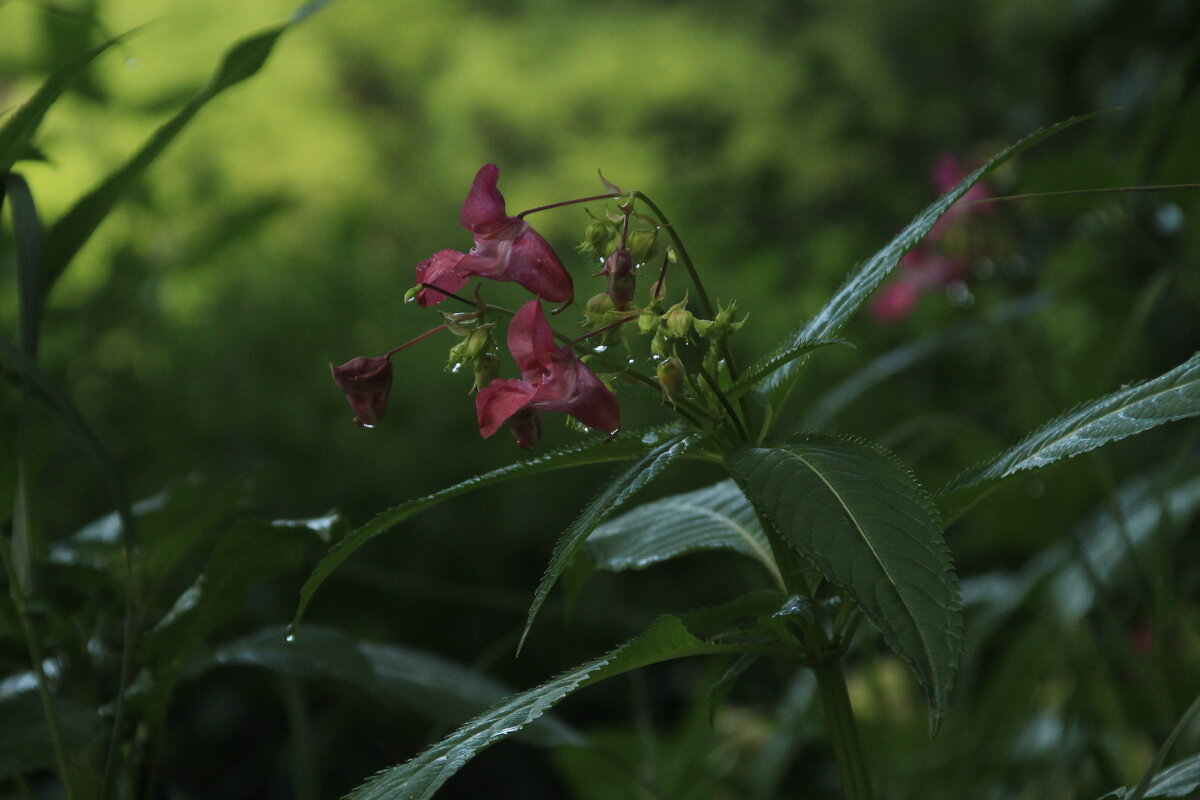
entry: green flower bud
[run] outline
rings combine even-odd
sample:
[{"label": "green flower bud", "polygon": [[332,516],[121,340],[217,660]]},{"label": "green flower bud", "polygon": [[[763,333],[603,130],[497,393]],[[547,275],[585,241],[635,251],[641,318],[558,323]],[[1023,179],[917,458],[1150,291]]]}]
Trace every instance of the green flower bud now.
[{"label": "green flower bud", "polygon": [[627,246],[631,253],[635,263],[645,263],[655,256],[657,249],[657,230],[636,230],[629,235]]},{"label": "green flower bud", "polygon": [[665,327],[669,336],[680,339],[686,338],[692,327],[694,315],[686,309],[687,298],[670,308],[664,316]]},{"label": "green flower bud", "polygon": [[464,339],[451,348],[447,356],[446,369],[452,372],[457,372],[469,358],[467,351],[469,343],[469,339]]},{"label": "green flower bud", "polygon": [[589,299],[586,305],[586,312],[589,314],[604,314],[613,310],[613,303],[611,298],[607,292],[596,295]]},{"label": "green flower bud", "polygon": [[475,357],[473,366],[474,372],[474,383],[471,391],[476,393],[488,385],[499,376],[500,360],[493,352],[482,352]]},{"label": "green flower bud", "polygon": [[713,323],[713,320],[708,320],[696,318],[693,323],[696,331],[702,337],[707,337],[709,330]]},{"label": "green flower bud", "polygon": [[411,302],[423,288],[420,285],[412,287],[405,292],[403,302],[406,303]]},{"label": "green flower bud", "polygon": [[656,369],[656,375],[662,389],[665,399],[673,404],[685,396],[685,370],[680,360],[674,356],[661,362]]},{"label": "green flower bud", "polygon": [[661,327],[655,334],[652,340],[650,349],[653,355],[661,357],[666,357],[670,352],[669,345]]},{"label": "green flower bud", "polygon": [[491,339],[491,332],[492,324],[488,324],[479,327],[474,330],[467,339],[465,343],[465,351],[467,359],[473,359],[477,357],[487,349]]},{"label": "green flower bud", "polygon": [[617,230],[615,225],[607,219],[595,219],[585,228],[584,237],[578,248],[581,252],[599,258],[604,254],[613,240],[617,235]]},{"label": "green flower bud", "polygon": [[639,330],[642,334],[646,334],[654,332],[658,329],[660,319],[658,315],[649,310],[641,310],[637,322]]}]

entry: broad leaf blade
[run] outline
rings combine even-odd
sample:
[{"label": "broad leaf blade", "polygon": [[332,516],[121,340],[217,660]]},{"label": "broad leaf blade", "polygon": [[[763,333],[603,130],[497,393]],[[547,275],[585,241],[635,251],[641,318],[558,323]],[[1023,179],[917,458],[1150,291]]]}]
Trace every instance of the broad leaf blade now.
[{"label": "broad leaf blade", "polygon": [[74,257],[129,189],[206,104],[225,90],[255,75],[265,64],[280,36],[301,16],[297,15],[293,20],[241,40],[228,51],[209,82],[181,109],[152,135],[132,158],[76,203],[50,230],[47,243],[47,279],[45,290],[49,291]]},{"label": "broad leaf blade", "polygon": [[941,490],[941,494],[971,487],[986,481],[1004,478],[1024,470],[1034,469],[1092,450],[1110,442],[1143,432],[1159,425],[1200,414],[1200,352],[1184,363],[1162,376],[1084,404],[1048,423],[1011,449],[963,474]]},{"label": "broad leaf blade", "polygon": [[0,126],[0,174],[7,173],[16,161],[30,152],[29,143],[47,111],[69,86],[72,81],[98,56],[123,37],[117,37],[109,40],[65,64],[52,74],[39,88],[34,95]]},{"label": "broad leaf blade", "polygon": [[534,689],[515,695],[464,725],[440,742],[408,762],[379,773],[349,795],[349,800],[427,800],[468,761],[484,749],[519,731],[539,718],[562,699],[581,688],[646,665],[688,656],[742,652],[738,646],[714,644],[695,637],[679,618],[668,616],[659,619],[638,637],[600,658],[569,671]]},{"label": "broad leaf blade", "polygon": [[298,624],[316,591],[332,572],[355,551],[372,539],[427,508],[467,492],[515,479],[564,468],[626,460],[640,456],[654,443],[667,436],[669,429],[659,429],[620,436],[610,442],[594,439],[582,444],[564,448],[479,475],[429,495],[409,501],[382,512],[333,546],[314,570],[302,588],[293,624]]},{"label": "broad leaf blade", "polygon": [[781,579],[767,540],[753,507],[733,481],[727,480],[699,490],[672,496],[640,506],[598,527],[586,542],[598,568],[613,571],[640,569],[685,554],[706,549],[729,549],[760,561],[777,580]]},{"label": "broad leaf blade", "polygon": [[[1102,112],[1071,118],[1039,130],[999,153],[923,211],[884,247],[854,271],[821,310],[786,341],[779,350],[784,351],[833,337],[912,248],[927,234],[942,215],[988,172],[1042,140]],[[760,389],[773,403],[788,392],[798,373],[803,360],[793,360],[783,365],[762,382]]]},{"label": "broad leaf blade", "polygon": [[[27,690],[0,696],[0,730],[7,732],[0,740],[0,780],[6,780],[55,766],[54,746],[44,709],[36,691]],[[58,725],[58,734],[67,753],[74,756],[100,741],[104,732],[100,715],[94,710],[62,698],[54,698],[54,715]]]},{"label": "broad leaf blade", "polygon": [[623,471],[605,485],[557,541],[548,566],[535,592],[518,647],[519,652],[536,616],[554,584],[593,530],[672,463],[685,454],[688,449],[700,439],[695,433],[684,433],[672,437],[651,450],[637,462]]},{"label": "broad leaf blade", "polygon": [[[215,665],[245,665],[262,667],[301,678],[339,680],[370,693],[380,700],[406,706],[437,720],[456,724],[483,711],[511,694],[511,690],[498,681],[481,673],[428,652],[395,645],[363,641],[333,628],[305,624],[289,640],[283,627],[273,627],[219,646],[193,667],[191,676]],[[581,736],[559,720],[547,715],[525,731],[528,742],[545,746],[579,745],[584,741]]]},{"label": "broad leaf blade", "polygon": [[782,448],[745,448],[734,453],[728,466],[748,498],[784,540],[860,606],[892,648],[913,668],[929,696],[934,728],[944,710],[962,649],[962,617],[958,581],[930,499],[907,470],[892,454],[857,441],[823,436],[813,436]]}]

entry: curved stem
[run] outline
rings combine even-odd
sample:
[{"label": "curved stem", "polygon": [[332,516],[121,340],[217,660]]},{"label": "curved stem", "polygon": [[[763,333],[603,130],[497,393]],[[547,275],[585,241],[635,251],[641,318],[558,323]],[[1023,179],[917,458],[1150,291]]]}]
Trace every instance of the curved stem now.
[{"label": "curved stem", "polygon": [[1057,197],[1080,196],[1096,194],[1153,192],[1177,190],[1200,189],[1200,183],[1157,185],[1129,187],[1116,187],[1089,189],[1068,190],[1010,195],[986,198],[963,202],[958,205],[966,206],[996,202]]},{"label": "curved stem", "polygon": [[629,193],[608,193],[562,201],[535,207],[522,211],[516,215],[516,218],[521,219],[530,214],[561,207],[600,200],[628,196]]}]

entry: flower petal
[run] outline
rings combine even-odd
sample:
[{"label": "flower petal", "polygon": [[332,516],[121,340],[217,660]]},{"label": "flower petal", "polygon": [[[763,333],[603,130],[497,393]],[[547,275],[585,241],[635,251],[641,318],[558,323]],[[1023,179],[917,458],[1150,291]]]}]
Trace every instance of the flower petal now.
[{"label": "flower petal", "polygon": [[540,381],[544,365],[555,351],[553,331],[546,319],[539,300],[534,299],[529,301],[517,311],[510,323],[507,336],[508,347],[521,370],[524,379],[528,382]]},{"label": "flower petal", "polygon": [[531,407],[543,410],[565,412],[587,426],[609,433],[616,432],[620,427],[620,409],[616,397],[576,355],[568,346],[558,349],[547,369],[547,376],[540,384],[530,403]]},{"label": "flower petal", "polygon": [[[465,257],[463,253],[452,250],[444,250],[435,254],[418,265],[416,269],[416,279],[418,284],[427,283],[449,292],[456,292],[466,284],[471,273],[460,266]],[[446,299],[447,295],[439,291],[423,288],[417,294],[417,303],[423,307],[435,305]]]},{"label": "flower petal", "polygon": [[551,246],[530,227],[514,241],[507,265],[499,279],[514,281],[534,294],[553,303],[567,303],[573,298],[573,286],[571,278]]},{"label": "flower petal", "polygon": [[356,357],[341,365],[330,365],[332,376],[336,385],[344,392],[351,407],[355,413],[354,423],[364,426],[375,426],[384,416],[393,379],[393,367],[386,356],[372,358]]},{"label": "flower petal", "polygon": [[473,231],[489,223],[500,221],[506,218],[504,198],[497,188],[498,168],[495,164],[487,164],[480,168],[475,177],[471,188],[461,210],[460,219],[463,227]]},{"label": "flower petal", "polygon": [[523,381],[511,379],[494,380],[476,395],[477,415],[482,438],[489,438],[511,417],[529,404],[536,391],[533,387]]}]

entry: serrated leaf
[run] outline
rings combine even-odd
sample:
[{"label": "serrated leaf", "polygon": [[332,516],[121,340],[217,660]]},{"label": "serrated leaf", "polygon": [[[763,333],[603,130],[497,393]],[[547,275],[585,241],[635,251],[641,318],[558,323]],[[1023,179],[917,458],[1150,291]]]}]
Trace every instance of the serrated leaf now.
[{"label": "serrated leaf", "polygon": [[677,556],[705,549],[729,549],[760,561],[777,581],[781,581],[770,547],[753,508],[742,492],[732,480],[726,480],[706,488],[661,499],[641,506],[599,526],[587,540],[587,546],[598,568],[614,571],[643,568]]},{"label": "serrated leaf", "polygon": [[426,496],[412,500],[382,512],[333,546],[314,570],[302,588],[293,624],[298,624],[317,589],[340,564],[367,542],[427,508],[467,492],[515,479],[563,468],[625,460],[640,456],[653,444],[669,435],[670,427],[620,435],[608,442],[598,439],[559,449],[537,457],[499,468]]},{"label": "serrated leaf", "polygon": [[970,487],[989,480],[998,480],[1024,470],[1034,469],[1092,450],[1110,442],[1143,432],[1159,425],[1200,414],[1200,352],[1187,361],[1164,375],[1084,404],[1046,424],[1011,449],[963,474],[941,490],[942,494]]},{"label": "serrated leaf", "polygon": [[28,155],[31,140],[46,112],[68,87],[73,80],[98,56],[123,37],[115,37],[70,61],[51,74],[30,99],[14,112],[0,127],[0,174],[7,173],[18,158]]},{"label": "serrated leaf", "polygon": [[207,103],[225,90],[255,75],[265,64],[280,36],[296,21],[308,15],[297,14],[292,20],[241,40],[228,50],[210,81],[169,120],[157,129],[134,156],[83,197],[61,218],[50,229],[47,240],[47,271],[45,291],[49,292],[70,262],[116,205],[121,198]]},{"label": "serrated leaf", "polygon": [[910,665],[926,690],[935,729],[944,710],[962,649],[962,617],[958,581],[930,499],[903,465],[888,452],[858,441],[824,436],[812,436],[781,448],[743,448],[732,455],[727,465],[747,497],[786,542],[847,594],[879,629],[888,645]]},{"label": "serrated leaf", "polygon": [[733,386],[724,391],[728,399],[736,399],[778,370],[797,359],[814,351],[831,345],[838,344],[854,348],[853,344],[847,340],[839,338],[826,338],[817,340],[790,343],[750,366]]},{"label": "serrated leaf", "polygon": [[[342,681],[370,693],[379,699],[408,707],[439,721],[457,723],[488,708],[511,694],[511,690],[500,682],[481,673],[428,652],[396,645],[363,641],[333,628],[305,625],[295,631],[292,639],[288,641],[284,627],[273,627],[219,646],[191,667],[188,674],[193,677],[209,667],[220,665],[245,665],[262,667],[306,679],[324,678]],[[579,745],[584,741],[582,736],[554,717],[545,716],[524,732],[529,743],[545,746]]]},{"label": "serrated leaf", "polygon": [[379,773],[351,793],[348,800],[427,800],[466,763],[484,749],[519,731],[546,713],[550,708],[575,691],[603,680],[647,665],[688,656],[744,652],[738,646],[715,644],[696,638],[679,617],[667,616],[659,619],[639,636],[602,657],[567,672],[531,690],[517,694],[464,725],[437,744],[408,762]]},{"label": "serrated leaf", "polygon": [[[843,284],[820,311],[787,339],[779,350],[784,351],[833,337],[867,299],[906,254],[929,232],[940,217],[988,172],[1042,140],[1078,123],[1096,116],[1097,113],[1071,118],[1034,132],[996,155],[923,211],[883,248],[854,270]],[[774,408],[791,388],[802,361],[793,360],[771,374],[759,387]]]},{"label": "serrated leaf", "polygon": [[686,453],[701,438],[696,433],[683,433],[672,437],[647,452],[640,460],[623,471],[604,486],[557,541],[546,570],[535,592],[518,647],[519,652],[540,609],[554,584],[593,530],[671,464]]}]

